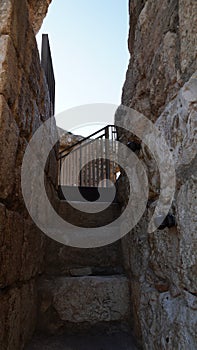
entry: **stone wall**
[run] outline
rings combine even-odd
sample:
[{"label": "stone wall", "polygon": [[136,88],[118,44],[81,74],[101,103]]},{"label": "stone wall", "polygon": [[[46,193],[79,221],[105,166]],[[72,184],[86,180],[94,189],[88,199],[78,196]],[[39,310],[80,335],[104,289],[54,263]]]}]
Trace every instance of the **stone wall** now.
[{"label": "stone wall", "polygon": [[29,17],[28,7],[25,0],[0,0],[0,7],[0,127],[0,315],[0,350],[22,349],[27,340],[32,336],[36,322],[36,305],[37,301],[36,279],[42,270],[42,266],[44,250],[44,236],[36,227],[31,220],[24,206],[21,190],[20,177],[22,159],[29,140],[44,119],[48,118],[50,105],[48,91],[44,75],[40,65],[40,60],[34,33]]},{"label": "stone wall", "polygon": [[[176,218],[177,225],[169,229],[157,230],[153,233],[148,234],[147,226],[156,200],[158,198],[159,178],[153,159],[149,157],[143,146],[138,155],[146,166],[151,189],[147,210],[140,222],[123,240],[122,244],[126,269],[131,281],[131,297],[133,309],[133,326],[137,337],[143,349],[157,350],[162,349],[195,349],[197,345],[196,331],[197,323],[197,257],[196,234],[197,230],[196,213],[197,206],[196,195],[197,190],[196,133],[197,109],[197,2],[190,0],[166,0],[162,1],[150,0],[130,0],[130,23],[129,46],[131,57],[123,90],[122,103],[137,110],[156,123],[164,136],[171,151],[175,162],[176,178],[176,191],[172,210]],[[127,133],[121,132],[119,136],[122,141],[126,143],[131,140]],[[125,192],[125,181],[123,173],[120,183],[121,190]],[[129,121],[125,119],[123,124],[128,127]]]},{"label": "stone wall", "polygon": [[34,31],[36,35],[40,29],[48,10],[48,8],[52,0],[27,0],[29,8],[30,21]]}]

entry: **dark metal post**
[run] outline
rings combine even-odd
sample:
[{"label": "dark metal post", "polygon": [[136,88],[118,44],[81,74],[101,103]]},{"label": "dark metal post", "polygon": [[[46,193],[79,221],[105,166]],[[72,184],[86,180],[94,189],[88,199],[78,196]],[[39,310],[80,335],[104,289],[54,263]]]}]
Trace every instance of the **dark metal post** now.
[{"label": "dark metal post", "polygon": [[109,127],[106,127],[105,130],[105,141],[106,139],[105,146],[105,152],[106,168],[106,179],[110,179],[110,167],[109,152]]},{"label": "dark metal post", "polygon": [[42,36],[42,40],[41,59],[41,65],[44,71],[46,78],[47,83],[48,85],[49,93],[51,104],[51,115],[54,115],[55,111],[55,80],[53,66],[51,53],[49,41],[48,36],[47,34],[43,34]]}]

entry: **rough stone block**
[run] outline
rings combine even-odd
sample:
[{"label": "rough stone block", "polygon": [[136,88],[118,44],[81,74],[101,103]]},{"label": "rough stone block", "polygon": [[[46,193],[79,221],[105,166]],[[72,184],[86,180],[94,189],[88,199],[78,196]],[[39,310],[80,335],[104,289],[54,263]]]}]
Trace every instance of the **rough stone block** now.
[{"label": "rough stone block", "polygon": [[37,34],[42,24],[43,20],[46,15],[48,9],[49,3],[50,5],[51,0],[44,0],[40,1],[34,0],[28,0],[30,17],[30,20],[34,30],[35,34]]},{"label": "rough stone block", "polygon": [[4,206],[0,204],[0,240],[2,244],[0,252],[0,263],[1,267],[0,272],[0,288],[3,288],[14,283],[19,279],[21,266],[21,252],[23,241],[23,219],[18,213],[6,210]]},{"label": "rough stone block", "polygon": [[0,315],[1,313],[0,322],[0,349],[3,350],[23,349],[25,344],[29,341],[32,335],[35,328],[36,318],[36,310],[35,306],[36,302],[36,297],[35,280],[23,285],[19,288],[12,288],[6,291],[0,291]]},{"label": "rough stone block", "polygon": [[196,33],[197,13],[197,2],[192,0],[179,0],[179,18],[180,52],[180,60],[182,73],[188,78],[197,68],[197,37]]},{"label": "rough stone block", "polygon": [[20,278],[22,281],[31,279],[31,278],[36,276],[36,275],[42,271],[43,260],[44,256],[44,247],[45,237],[31,220],[24,220],[24,231],[23,244],[21,252],[21,265]]},{"label": "rough stone block", "polygon": [[0,36],[0,93],[4,95],[7,102],[9,106],[12,106],[16,98],[18,91],[19,72],[18,65],[17,55],[11,39],[9,35],[4,35]]},{"label": "rough stone block", "polygon": [[19,131],[15,121],[3,96],[0,94],[0,197],[4,199],[8,197],[11,193],[13,188],[15,177],[15,166],[16,158],[18,143]]},{"label": "rough stone block", "polygon": [[110,276],[102,277],[98,276],[78,277],[60,277],[52,279],[46,279],[41,282],[39,287],[40,303],[40,318],[45,318],[45,322],[40,322],[50,330],[50,326],[53,322],[53,319],[48,318],[46,323],[46,318],[51,308],[55,311],[56,315],[64,326],[69,323],[78,325],[81,324],[86,323],[90,326],[98,324],[102,322],[127,321],[129,316],[129,287],[127,277],[119,275],[121,276]]},{"label": "rough stone block", "polygon": [[139,308],[140,308],[138,313],[142,327],[142,337],[145,350],[154,349],[177,349],[177,343],[181,349],[196,349],[196,322],[197,312],[196,308],[195,297],[185,291],[184,293],[175,298],[168,292],[160,293],[151,289],[148,286],[142,285],[142,293]]},{"label": "rough stone block", "polygon": [[196,215],[197,211],[197,177],[193,177],[184,184],[181,188],[178,194],[177,199],[177,215],[179,230],[179,247],[180,265],[178,265],[182,288],[192,293],[197,294],[197,229],[197,219]]},{"label": "rough stone block", "polygon": [[22,58],[25,53],[25,49],[26,37],[29,19],[28,16],[28,11],[27,4],[25,0],[18,1],[12,0],[0,0],[0,11],[3,15],[3,19],[0,25],[0,32],[3,34],[10,35],[11,38],[19,56]]},{"label": "rough stone block", "polygon": [[1,313],[0,322],[0,349],[5,350],[20,349],[20,292],[18,288],[13,288],[6,292],[8,293],[2,292],[0,294],[0,315]]},{"label": "rough stone block", "polygon": [[161,111],[167,100],[171,99],[173,95],[180,87],[177,83],[178,67],[177,63],[178,59],[179,46],[178,37],[178,1],[173,0],[158,2],[151,0],[146,2],[138,1],[130,1],[130,15],[131,19],[130,24],[129,46],[131,58],[123,91],[123,97],[122,102],[126,105],[134,108],[155,121],[158,115]]}]

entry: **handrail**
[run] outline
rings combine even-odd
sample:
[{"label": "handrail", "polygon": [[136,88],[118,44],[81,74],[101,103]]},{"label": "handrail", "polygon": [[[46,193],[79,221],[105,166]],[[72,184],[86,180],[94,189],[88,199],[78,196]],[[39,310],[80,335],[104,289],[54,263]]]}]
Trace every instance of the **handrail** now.
[{"label": "handrail", "polygon": [[[69,149],[71,149],[75,147],[85,141],[89,139],[102,131],[109,127],[114,127],[114,125],[110,124],[107,125],[99,130],[86,137],[72,145],[66,148],[60,152],[59,151],[59,155],[60,155],[65,152],[69,151]],[[62,158],[64,158],[64,155],[63,157],[59,157],[59,159]],[[66,153],[65,157],[67,155]]]},{"label": "handrail", "polygon": [[[114,156],[117,152],[117,143],[115,142],[117,138],[117,133],[116,126],[111,124],[102,128],[81,140],[59,152],[59,186],[84,186],[93,187],[98,186],[100,182],[104,188],[110,186],[108,180],[114,183],[116,182],[116,175],[119,169],[115,160]],[[114,154],[112,160],[110,160],[110,155]]]}]

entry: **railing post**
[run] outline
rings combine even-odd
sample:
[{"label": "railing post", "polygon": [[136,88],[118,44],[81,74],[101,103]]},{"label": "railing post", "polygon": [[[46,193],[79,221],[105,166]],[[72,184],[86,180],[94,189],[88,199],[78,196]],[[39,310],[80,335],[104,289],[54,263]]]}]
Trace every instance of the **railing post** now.
[{"label": "railing post", "polygon": [[108,179],[109,181],[110,177],[110,167],[109,152],[109,128],[108,125],[105,129],[105,153],[106,169],[106,179]]}]

